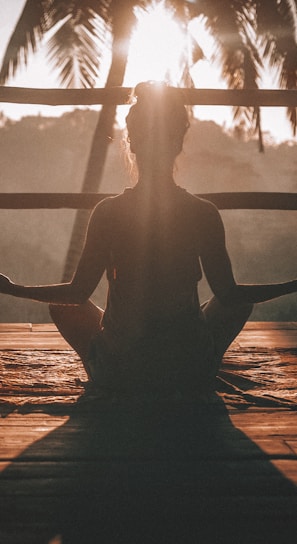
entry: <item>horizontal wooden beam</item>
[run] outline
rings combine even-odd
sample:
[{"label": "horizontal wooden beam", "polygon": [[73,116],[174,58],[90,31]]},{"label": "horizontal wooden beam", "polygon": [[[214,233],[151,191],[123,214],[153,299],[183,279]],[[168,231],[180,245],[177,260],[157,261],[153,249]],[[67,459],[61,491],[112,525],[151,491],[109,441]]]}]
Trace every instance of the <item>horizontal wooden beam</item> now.
[{"label": "horizontal wooden beam", "polygon": [[[116,196],[112,194],[82,193],[0,193],[0,209],[91,209],[100,201],[109,196]],[[226,192],[224,193],[211,193],[195,195],[206,199],[212,202],[221,210],[244,209],[283,210],[297,210],[297,193],[269,192]]]},{"label": "horizontal wooden beam", "polygon": [[[130,95],[132,90],[130,87],[119,87],[88,89],[40,89],[9,87],[0,87],[0,102],[12,103],[35,104],[39,104],[55,106],[62,105],[72,105],[127,104]],[[244,106],[297,107],[297,90],[233,90],[211,89],[192,89],[184,88],[183,91],[185,104],[192,105],[213,105]]]}]

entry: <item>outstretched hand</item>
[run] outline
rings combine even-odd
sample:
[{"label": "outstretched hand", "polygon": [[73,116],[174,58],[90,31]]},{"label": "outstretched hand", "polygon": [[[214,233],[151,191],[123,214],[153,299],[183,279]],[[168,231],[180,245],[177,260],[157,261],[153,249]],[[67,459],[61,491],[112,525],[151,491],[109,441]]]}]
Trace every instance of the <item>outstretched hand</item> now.
[{"label": "outstretched hand", "polygon": [[2,274],[0,274],[0,293],[6,294],[10,294],[11,290],[12,283],[8,277]]}]

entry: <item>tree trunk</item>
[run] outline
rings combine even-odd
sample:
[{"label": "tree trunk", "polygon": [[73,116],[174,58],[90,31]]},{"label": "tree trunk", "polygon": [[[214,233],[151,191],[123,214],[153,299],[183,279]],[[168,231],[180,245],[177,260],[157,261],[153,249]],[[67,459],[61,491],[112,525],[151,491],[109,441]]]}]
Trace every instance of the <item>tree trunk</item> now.
[{"label": "tree trunk", "polygon": [[[107,81],[105,87],[122,86],[124,78],[128,57],[131,34],[134,26],[135,18],[133,11],[133,3],[126,0],[114,0],[113,5],[113,35],[112,60]],[[86,171],[81,192],[98,192],[101,182],[109,145],[112,139],[117,107],[116,105],[103,105],[99,115],[97,124],[93,138]],[[69,281],[73,274],[77,265],[83,246],[88,222],[90,216],[90,212],[86,210],[78,210],[75,218],[69,246],[66,258],[62,281]]]}]

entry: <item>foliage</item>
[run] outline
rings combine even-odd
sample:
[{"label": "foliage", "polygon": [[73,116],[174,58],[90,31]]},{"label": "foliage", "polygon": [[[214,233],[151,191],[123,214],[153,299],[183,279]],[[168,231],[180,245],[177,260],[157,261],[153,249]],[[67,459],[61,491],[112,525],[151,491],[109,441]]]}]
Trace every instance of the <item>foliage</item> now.
[{"label": "foliage", "polygon": [[109,19],[109,1],[56,0],[27,0],[7,47],[3,60],[0,76],[0,84],[5,84],[9,77],[13,77],[21,66],[27,65],[30,52],[36,52],[42,43],[46,42],[48,57],[53,67],[57,70],[61,85],[67,87],[92,87],[100,69],[100,62],[106,41],[106,25]]}]

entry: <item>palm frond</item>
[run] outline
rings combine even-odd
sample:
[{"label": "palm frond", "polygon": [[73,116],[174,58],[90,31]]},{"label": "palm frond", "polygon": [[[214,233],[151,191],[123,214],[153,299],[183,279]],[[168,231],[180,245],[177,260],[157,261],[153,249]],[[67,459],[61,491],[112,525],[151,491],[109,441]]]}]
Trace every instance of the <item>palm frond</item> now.
[{"label": "palm frond", "polygon": [[5,51],[0,72],[0,84],[5,84],[10,77],[15,75],[17,70],[21,66],[26,66],[28,61],[28,56],[30,51],[35,52],[44,34],[49,27],[48,10],[50,2],[45,0],[27,0],[16,26]]},{"label": "palm frond", "polygon": [[[228,87],[234,89],[258,89],[258,82],[262,65],[261,57],[258,51],[255,30],[255,11],[251,2],[240,0],[234,0],[232,3],[226,0],[218,2],[209,2],[205,0],[200,2],[200,6],[206,19],[206,24],[217,45],[213,60],[219,60],[222,76],[227,83]],[[263,150],[260,109],[258,108],[234,107],[233,112],[233,119],[248,131],[257,130],[259,137],[259,149]]]},{"label": "palm frond", "polygon": [[[59,79],[62,86],[70,88],[77,88],[81,87],[85,88],[94,86],[95,80],[98,75],[103,46],[105,39],[105,31],[102,20],[92,11],[89,8],[85,10],[73,10],[66,18],[63,23],[47,42],[48,58],[51,63],[58,72]],[[61,14],[57,14],[58,21]]]},{"label": "palm frond", "polygon": [[190,49],[192,65],[193,65],[200,61],[201,59],[202,61],[205,57],[203,50],[200,46],[198,42],[191,37],[190,38],[189,47]]},{"label": "palm frond", "polygon": [[271,66],[280,65],[280,84],[286,88],[294,88],[285,86],[286,79],[292,84],[291,78],[286,76],[286,72],[296,69],[297,35],[297,7],[295,0],[272,0],[269,4],[269,9],[265,8],[265,3],[257,2],[257,21],[258,33],[262,38],[264,46],[264,55],[268,60]]},{"label": "palm frond", "polygon": [[[108,23],[110,18],[110,7],[112,0],[27,0],[4,54],[0,75],[0,84],[5,84],[10,76],[14,76],[19,68],[27,65],[30,52],[35,52],[48,31],[54,29],[57,25],[56,36],[51,37],[49,48],[50,52],[56,49],[61,55],[54,65],[59,65],[62,57],[62,37],[66,37],[65,54],[69,46],[69,41],[71,34],[71,22],[66,22],[69,18],[77,23],[72,25],[75,46],[81,50],[81,54],[85,57],[87,65],[85,70],[83,66],[82,57],[77,54],[77,49],[72,60],[65,61],[69,69],[75,66],[80,68],[83,85],[90,85],[94,79],[94,71],[91,66],[96,65],[98,69],[100,64],[90,57],[97,55],[100,60],[100,48],[95,44],[99,40],[101,47],[105,41],[106,27],[103,25]],[[61,78],[64,82],[68,79],[70,84],[72,77],[69,72],[68,76],[61,74]],[[83,34],[80,41],[76,38],[79,28]],[[94,40],[94,47],[89,44],[89,36]],[[59,32],[60,25],[64,25],[64,31]],[[83,45],[87,47],[84,55],[83,51]],[[90,55],[92,49],[94,50],[94,54]]]},{"label": "palm frond", "polygon": [[174,9],[178,17],[185,13],[186,12],[189,20],[200,15],[200,9],[199,4],[201,3],[194,0],[168,0],[167,3],[168,7],[170,7]]},{"label": "palm frond", "polygon": [[204,12],[206,19],[206,25],[210,33],[213,37],[217,46],[213,56],[213,60],[219,61],[223,78],[226,80],[229,88],[243,88],[245,75],[244,70],[245,57],[247,53],[247,45],[243,38],[244,34],[244,26],[232,4],[228,1],[224,0],[219,3],[211,3],[204,2],[205,7]]},{"label": "palm frond", "polygon": [[[262,41],[264,45],[264,55],[268,60],[271,67],[278,68],[279,87],[286,89],[297,89],[297,5],[296,0],[272,0],[269,9],[265,9],[261,2],[257,2],[257,20],[259,32],[262,36]],[[295,137],[296,134],[297,122],[297,115],[296,108],[291,107],[286,111]]]},{"label": "palm frond", "polygon": [[165,7],[173,13],[174,17],[182,23],[185,21],[189,22],[189,12],[188,8],[189,4],[187,1],[183,0],[165,0],[165,4],[164,2]]},{"label": "palm frond", "polygon": [[80,16],[81,12],[86,15],[89,13],[95,13],[106,23],[108,23],[110,19],[110,9],[112,1],[113,0],[51,0],[50,16],[53,20],[53,24],[59,23],[64,17],[69,16],[75,17]]}]

